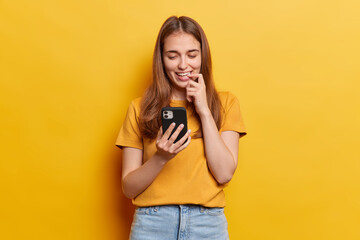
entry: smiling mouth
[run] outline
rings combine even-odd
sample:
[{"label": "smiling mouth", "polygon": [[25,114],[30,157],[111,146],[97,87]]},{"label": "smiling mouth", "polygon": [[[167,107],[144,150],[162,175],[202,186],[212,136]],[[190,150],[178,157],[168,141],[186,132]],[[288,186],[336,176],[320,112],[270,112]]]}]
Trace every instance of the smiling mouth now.
[{"label": "smiling mouth", "polygon": [[176,73],[177,75],[182,77],[187,76],[188,76],[192,73],[190,72],[185,72],[181,73]]}]

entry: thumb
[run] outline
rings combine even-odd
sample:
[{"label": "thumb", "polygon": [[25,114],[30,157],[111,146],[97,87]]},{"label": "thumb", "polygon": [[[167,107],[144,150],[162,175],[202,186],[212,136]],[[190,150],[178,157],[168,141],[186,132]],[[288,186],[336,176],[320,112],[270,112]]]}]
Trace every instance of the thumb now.
[{"label": "thumb", "polygon": [[162,130],[162,126],[161,126],[158,132],[156,139],[158,142],[160,140],[163,134]]},{"label": "thumb", "polygon": [[186,98],[188,102],[192,102],[192,97],[188,95],[187,94]]},{"label": "thumb", "polygon": [[190,87],[190,81],[189,81],[186,88],[186,99],[188,102],[192,102],[192,97],[188,94],[188,90]]}]

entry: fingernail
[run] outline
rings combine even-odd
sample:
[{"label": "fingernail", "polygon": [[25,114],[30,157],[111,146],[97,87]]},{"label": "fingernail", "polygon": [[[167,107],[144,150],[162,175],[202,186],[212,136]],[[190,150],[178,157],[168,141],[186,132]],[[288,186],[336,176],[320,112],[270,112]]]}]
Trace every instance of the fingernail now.
[{"label": "fingernail", "polygon": [[180,126],[178,127],[183,128],[184,126],[184,124],[180,124]]},{"label": "fingernail", "polygon": [[191,129],[189,129],[188,132],[189,134],[191,131]]}]

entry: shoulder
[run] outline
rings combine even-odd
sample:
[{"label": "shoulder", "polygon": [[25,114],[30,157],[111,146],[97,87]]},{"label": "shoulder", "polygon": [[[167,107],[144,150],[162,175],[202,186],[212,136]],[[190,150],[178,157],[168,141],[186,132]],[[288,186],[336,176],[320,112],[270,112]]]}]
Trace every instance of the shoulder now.
[{"label": "shoulder", "polygon": [[142,99],[142,97],[137,97],[139,98],[136,98],[131,101],[131,105],[132,105],[137,108],[140,108],[141,103]]},{"label": "shoulder", "polygon": [[235,95],[228,91],[219,91],[218,93],[219,99],[221,103],[222,106],[226,109],[230,106],[234,104],[235,102],[237,103],[238,101],[237,97]]},{"label": "shoulder", "polygon": [[244,136],[246,134],[246,130],[243,122],[242,115],[240,109],[240,105],[238,100],[237,97],[233,94],[229,92],[219,92],[219,97],[222,105],[223,115],[224,116],[223,120],[223,124],[220,130],[221,131],[234,131],[240,133],[240,137]]},{"label": "shoulder", "polygon": [[139,97],[134,99],[130,102],[129,108],[132,108],[136,110],[137,111],[141,110],[140,109],[142,98],[143,97]]},{"label": "shoulder", "polygon": [[134,117],[138,118],[140,114],[140,110],[141,102],[142,97],[138,97],[138,98],[133,99],[128,106],[127,113],[128,117]]}]

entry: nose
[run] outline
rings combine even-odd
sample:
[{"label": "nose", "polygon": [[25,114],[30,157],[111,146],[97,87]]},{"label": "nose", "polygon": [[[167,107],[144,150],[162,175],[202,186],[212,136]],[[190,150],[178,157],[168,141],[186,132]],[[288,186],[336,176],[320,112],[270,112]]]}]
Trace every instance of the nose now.
[{"label": "nose", "polygon": [[186,69],[188,65],[185,57],[182,57],[180,60],[178,67],[180,70],[185,70]]}]

